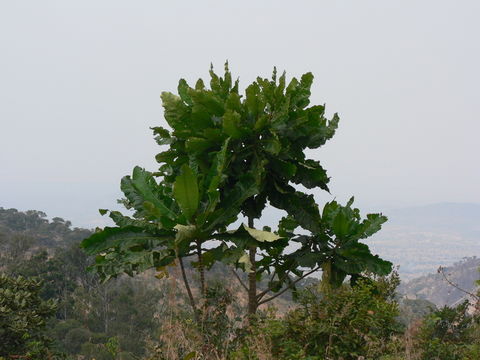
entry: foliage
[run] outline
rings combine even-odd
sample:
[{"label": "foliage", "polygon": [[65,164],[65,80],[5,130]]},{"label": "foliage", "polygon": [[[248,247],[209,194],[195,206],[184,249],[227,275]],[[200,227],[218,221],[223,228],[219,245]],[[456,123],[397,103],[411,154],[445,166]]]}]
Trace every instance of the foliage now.
[{"label": "foliage", "polygon": [[[85,266],[93,261],[78,249],[78,244],[42,249],[36,246],[45,241],[31,232],[33,242],[31,247],[23,250],[17,261],[2,265],[4,270],[13,280],[19,275],[26,277],[37,277],[43,281],[43,287],[36,292],[41,301],[57,298],[59,303],[56,318],[50,317],[38,332],[38,339],[30,341],[27,347],[33,358],[46,359],[46,347],[52,352],[64,352],[68,358],[83,357],[90,360],[147,359],[151,360],[192,359],[324,359],[328,341],[331,334],[330,358],[348,358],[347,353],[354,352],[366,358],[386,360],[458,359],[477,360],[480,356],[480,328],[477,315],[471,307],[444,308],[432,313],[428,309],[430,303],[420,300],[402,300],[403,317],[395,319],[398,277],[373,277],[364,271],[351,285],[333,286],[318,285],[318,280],[308,278],[311,289],[300,291],[297,305],[292,304],[289,297],[278,297],[283,304],[297,307],[287,312],[260,309],[256,321],[247,328],[239,315],[246,298],[234,287],[233,276],[225,265],[216,263],[208,273],[210,280],[205,292],[205,300],[199,303],[200,327],[192,319],[192,311],[186,303],[185,293],[178,287],[179,269],[171,268],[168,276],[160,270],[156,272],[160,280],[152,276],[133,278],[121,277],[102,284],[96,275],[85,272]],[[282,220],[278,234],[258,231],[243,225],[238,229],[225,233],[225,240],[232,235],[245,239],[249,236],[259,244],[280,241],[285,238],[300,239],[300,235],[289,235],[296,223],[289,218]],[[368,220],[357,216],[350,224],[352,235]],[[263,291],[273,285],[265,278],[259,284],[259,289]],[[9,237],[15,236],[19,231],[3,228]],[[192,292],[199,293],[199,284],[194,280]],[[187,265],[186,272],[191,276],[195,271]],[[58,231],[51,227],[51,236],[58,236]],[[332,229],[330,241],[338,241]],[[334,204],[331,208],[340,209],[342,205]],[[27,227],[19,232],[29,232],[32,228]],[[203,263],[208,265],[208,251]],[[19,226],[12,215],[10,221]],[[322,221],[332,221],[322,215]],[[353,214],[357,211],[347,204]],[[239,273],[244,282],[246,275]],[[51,244],[62,244],[61,240]],[[216,276],[219,281],[211,281]]]},{"label": "foliage", "polygon": [[[293,78],[287,83],[285,73],[278,77],[275,69],[271,79],[258,78],[246,88],[244,96],[239,93],[239,81],[233,81],[227,64],[223,78],[210,69],[210,88],[200,79],[192,88],[181,78],[177,94],[161,93],[165,119],[171,129],[153,127],[158,145],[169,147],[155,156],[160,165],[158,172],[150,172],[135,166],[132,175],[122,178],[121,189],[126,197],[121,202],[135,213],[130,218],[116,211],[100,210],[102,214],[108,214],[117,226],[100,230],[81,243],[87,254],[96,256],[93,268],[105,280],[123,273],[133,275],[153,267],[165,272],[167,266],[178,263],[182,268],[186,288],[198,322],[198,308],[184,270],[183,259],[195,255],[197,259],[192,263],[199,271],[202,297],[206,295],[205,272],[218,260],[248,273],[248,284],[241,283],[248,294],[248,312],[253,315],[260,305],[276,298],[264,296],[269,292],[281,294],[312,272],[322,268],[337,287],[348,274],[355,278],[365,271],[383,275],[391,271],[391,264],[371,254],[367,245],[359,242],[375,233],[387,219],[380,214],[369,214],[365,220],[360,219],[359,210],[351,208],[353,199],[344,207],[335,202],[327,203],[321,215],[313,196],[297,189],[296,184],[308,189],[318,188],[328,191],[329,178],[320,162],[307,158],[305,150],[319,148],[335,134],[339,119],[336,113],[329,121],[325,116],[325,106],[309,106],[313,75],[307,72],[299,79]],[[288,213],[288,217],[280,225],[278,234],[271,233],[270,228],[254,229],[254,219],[259,218],[267,203]],[[293,228],[300,227],[312,235],[292,239],[293,233],[283,230],[287,223],[294,224]],[[242,225],[237,230],[225,231],[241,214],[248,218],[248,226]],[[269,287],[261,293],[257,293],[257,281],[267,274],[271,276]],[[290,241],[299,242],[301,249],[293,254],[286,254]],[[205,244],[211,240],[221,240],[220,244]]]},{"label": "foliage", "polygon": [[50,341],[45,335],[45,328],[46,320],[54,314],[56,309],[56,303],[52,300],[43,301],[39,295],[42,285],[41,281],[19,277],[10,277],[4,274],[0,274],[0,337],[2,340],[0,344],[0,356],[7,356],[11,355],[22,356],[27,356],[33,359],[44,359],[48,356]]},{"label": "foliage", "polygon": [[327,359],[331,358],[356,359],[361,356],[368,358],[377,358],[386,352],[386,345],[394,334],[400,333],[400,328],[396,320],[398,313],[398,307],[388,290],[397,285],[397,275],[393,274],[390,278],[374,281],[366,279],[359,280],[353,287],[346,285],[320,293],[314,289],[303,292],[300,298],[301,307],[288,313],[283,320],[274,321],[270,328],[274,355],[281,359]]},{"label": "foliage", "polygon": [[418,336],[418,346],[421,352],[421,360],[433,360],[437,359],[446,360],[477,359],[480,354],[480,345],[478,315],[472,316],[468,314],[470,302],[466,301],[454,308],[444,307],[435,311],[425,318],[420,328]]},{"label": "foliage", "polygon": [[400,315],[399,321],[406,326],[422,319],[429,315],[438,308],[431,302],[427,300],[419,299],[411,299],[405,298],[401,300],[400,305],[401,314]]}]

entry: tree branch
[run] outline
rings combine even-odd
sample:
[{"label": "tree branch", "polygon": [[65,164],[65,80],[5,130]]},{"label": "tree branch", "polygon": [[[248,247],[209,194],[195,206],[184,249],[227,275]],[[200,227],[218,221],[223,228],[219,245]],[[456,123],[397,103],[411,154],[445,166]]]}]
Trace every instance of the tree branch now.
[{"label": "tree branch", "polygon": [[295,280],[291,283],[285,288],[274,295],[264,300],[259,302],[258,305],[261,305],[272,300],[281,295],[288,290],[294,285],[309,275],[317,271],[322,267],[320,266],[319,266],[314,269],[303,275]]},{"label": "tree branch", "polygon": [[445,267],[440,266],[437,271],[437,273],[441,274],[447,283],[453,287],[466,294],[478,301],[480,300],[480,297],[460,287],[460,286],[449,279],[448,278],[444,272]]},{"label": "tree branch", "polygon": [[[257,300],[260,301],[272,288],[269,286],[266,287],[268,288],[264,290],[258,294],[257,295]],[[270,282],[272,282],[276,274],[276,271],[274,271],[270,279]],[[289,271],[286,271],[288,272],[284,275],[287,276]],[[284,276],[283,278],[285,278]]]},{"label": "tree branch", "polygon": [[237,279],[240,283],[243,288],[248,292],[248,288],[236,272],[235,269],[231,268],[233,269],[231,269],[233,273]]}]

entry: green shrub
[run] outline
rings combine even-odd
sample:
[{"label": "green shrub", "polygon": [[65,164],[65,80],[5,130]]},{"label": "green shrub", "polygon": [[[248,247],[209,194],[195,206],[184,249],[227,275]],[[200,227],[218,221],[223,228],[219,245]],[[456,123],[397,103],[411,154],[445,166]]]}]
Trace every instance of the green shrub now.
[{"label": "green shrub", "polygon": [[[321,292],[315,288],[311,288],[300,293],[299,302],[299,307],[286,314],[284,318],[269,316],[259,320],[258,326],[235,354],[238,359],[250,359],[247,355],[251,345],[258,341],[262,333],[267,333],[269,338],[262,341],[269,344],[272,359],[304,360],[339,359],[357,359],[362,356],[368,359],[377,359],[385,355],[390,351],[389,344],[394,335],[401,333],[401,327],[396,318],[398,314],[398,305],[394,298],[394,290],[398,284],[398,275],[394,274],[389,277],[376,280],[364,279],[358,281],[354,286],[344,285],[336,289],[325,287]],[[244,357],[239,356],[243,351]]]},{"label": "green shrub", "polygon": [[39,296],[42,289],[42,282],[35,279],[29,279],[22,277],[10,277],[0,273],[0,356],[8,356],[12,355],[21,356],[27,356],[31,359],[46,359],[50,352],[51,340],[46,337],[45,332],[45,328],[46,320],[55,314],[56,308],[56,304],[53,300],[45,301]]}]

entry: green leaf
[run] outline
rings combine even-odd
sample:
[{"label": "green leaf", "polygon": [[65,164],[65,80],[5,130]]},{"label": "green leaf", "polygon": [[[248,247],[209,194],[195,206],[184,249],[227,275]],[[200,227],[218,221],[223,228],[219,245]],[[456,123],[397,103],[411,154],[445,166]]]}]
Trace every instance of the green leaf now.
[{"label": "green leaf", "polygon": [[389,274],[392,269],[392,263],[382,259],[377,255],[373,255],[367,245],[357,242],[349,244],[346,246],[337,250],[340,257],[335,258],[334,262],[335,266],[349,274],[357,274],[366,271],[382,276]]},{"label": "green leaf", "polygon": [[207,178],[208,191],[209,193],[216,192],[218,188],[221,184],[225,177],[224,172],[227,162],[227,154],[230,138],[227,138],[224,142],[219,152],[217,152]]},{"label": "green leaf", "polygon": [[307,195],[303,193],[296,191],[292,188],[294,192],[279,193],[277,189],[269,191],[269,200],[272,205],[287,212],[299,225],[315,234],[321,232],[322,228],[321,223],[321,219],[318,207],[312,195]]},{"label": "green leaf", "polygon": [[362,233],[361,238],[366,238],[371,236],[380,230],[383,223],[384,223],[388,220],[386,216],[384,216],[381,214],[367,214],[367,220],[364,221],[361,225],[361,229]]},{"label": "green leaf", "polygon": [[240,211],[242,204],[249,198],[258,193],[258,182],[252,175],[247,173],[242,175],[238,181],[230,188],[225,192],[224,197],[220,202],[217,210],[209,216],[209,223],[205,230],[210,230],[214,229],[219,225],[227,226],[236,219]]},{"label": "green leaf", "polygon": [[197,210],[199,203],[199,191],[198,187],[197,178],[191,168],[187,165],[183,165],[181,169],[181,174],[177,176],[174,184],[173,191],[174,196],[179,206],[186,218],[190,220],[193,216]]},{"label": "green leaf", "polygon": [[168,240],[173,238],[172,234],[166,231],[163,236],[148,234],[142,228],[138,228],[133,226],[128,226],[123,228],[118,228],[106,227],[101,231],[95,233],[82,241],[81,246],[87,254],[92,255],[100,253],[109,249],[118,247],[121,251],[135,246],[146,246],[150,248],[163,244]]},{"label": "green leaf", "polygon": [[177,156],[177,154],[174,150],[170,149],[169,150],[162,152],[156,155],[155,158],[158,163],[166,163],[171,164],[173,161]]},{"label": "green leaf", "polygon": [[316,131],[310,131],[310,135],[307,141],[307,147],[313,149],[317,148],[325,144],[327,140],[331,139],[335,133],[339,123],[339,116],[335,113],[332,119],[328,122],[328,126],[326,120],[323,115],[319,116],[321,118],[316,122],[317,124],[313,127]]},{"label": "green leaf", "polygon": [[193,103],[191,98],[189,94],[189,92],[191,89],[188,85],[186,81],[187,80],[181,79],[179,81],[178,87],[177,89],[181,99],[186,104],[191,106]]},{"label": "green leaf", "polygon": [[282,178],[287,180],[292,179],[295,175],[297,171],[297,167],[293,164],[289,162],[280,159],[274,158],[273,157],[270,161],[270,165],[273,170]]},{"label": "green leaf", "polygon": [[270,154],[273,155],[278,155],[280,152],[282,147],[277,135],[273,137],[270,137],[264,140],[262,140],[262,145],[265,151]]},{"label": "green leaf", "polygon": [[150,129],[152,129],[155,136],[155,139],[158,145],[168,145],[172,143],[174,139],[171,136],[168,130],[167,130],[162,127],[154,127]]},{"label": "green leaf", "polygon": [[185,145],[187,151],[191,153],[201,153],[215,145],[214,143],[206,139],[202,138],[195,137],[191,137],[186,141]]},{"label": "green leaf", "polygon": [[322,167],[318,161],[310,160],[306,160],[305,162],[301,162],[297,163],[297,170],[295,178],[292,180],[297,184],[301,184],[307,188],[310,189],[318,187],[324,190],[329,191],[328,186],[329,178],[326,172]]},{"label": "green leaf", "polygon": [[281,219],[278,225],[278,234],[284,237],[292,233],[298,227],[298,223],[290,216],[286,216]]},{"label": "green leaf", "polygon": [[162,92],[161,96],[162,102],[164,109],[164,116],[167,122],[172,129],[178,130],[187,129],[189,128],[188,117],[190,111],[186,104],[182,101],[180,97],[168,92]]},{"label": "green leaf", "polygon": [[124,215],[117,211],[110,211],[109,216],[118,227],[124,228],[130,226],[137,227],[135,228],[140,228],[149,233],[155,234],[159,229],[159,225],[144,220],[138,219],[134,219]]},{"label": "green leaf", "polygon": [[164,226],[171,227],[173,226],[172,221],[178,217],[173,209],[173,202],[171,198],[162,194],[162,187],[156,182],[151,173],[139,167],[135,167],[131,177],[129,176],[124,177],[121,182],[121,188],[127,198],[132,204],[137,211],[153,214]]},{"label": "green leaf", "polygon": [[350,222],[343,211],[340,211],[335,217],[333,223],[332,229],[334,233],[338,238],[342,238],[346,237],[349,233],[350,226]]},{"label": "green leaf", "polygon": [[222,122],[224,132],[229,136],[234,139],[237,139],[242,138],[243,134],[244,134],[241,128],[240,122],[241,120],[241,115],[234,111],[228,110],[223,116],[223,124]]},{"label": "green leaf", "polygon": [[263,110],[265,106],[265,102],[260,95],[260,89],[257,83],[255,82],[248,86],[245,91],[246,95],[245,105],[248,111],[253,118],[257,118],[257,117]]}]

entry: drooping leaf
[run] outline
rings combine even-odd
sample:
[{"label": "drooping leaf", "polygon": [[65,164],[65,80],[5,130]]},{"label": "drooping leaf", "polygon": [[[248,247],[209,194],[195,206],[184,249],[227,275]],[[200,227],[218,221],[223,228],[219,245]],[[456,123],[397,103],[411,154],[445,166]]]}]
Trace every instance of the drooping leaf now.
[{"label": "drooping leaf", "polygon": [[162,127],[152,127],[153,132],[155,136],[155,139],[158,145],[167,145],[171,144],[174,140],[171,136],[169,131],[165,129]]},{"label": "drooping leaf", "polygon": [[172,199],[162,194],[161,188],[154,179],[151,173],[139,167],[135,167],[132,176],[127,176],[121,179],[121,189],[127,198],[136,210],[140,212],[146,212],[157,217],[157,218],[163,226],[171,228],[174,224],[173,220],[177,217]]},{"label": "drooping leaf", "polygon": [[274,233],[267,231],[259,230],[252,228],[246,227],[248,226],[243,225],[244,228],[249,234],[251,236],[256,240],[260,242],[273,242],[281,238],[282,237]]},{"label": "drooping leaf", "polygon": [[297,168],[296,175],[293,181],[298,184],[301,184],[307,188],[310,189],[317,187],[329,192],[328,186],[329,178],[326,172],[323,168],[318,161],[311,160],[307,160],[304,162],[300,162],[296,164]]},{"label": "drooping leaf", "polygon": [[95,233],[82,241],[81,246],[87,254],[92,255],[100,253],[109,249],[118,247],[121,251],[135,246],[146,246],[149,248],[153,248],[174,238],[170,232],[164,232],[164,235],[153,235],[145,232],[144,229],[132,226],[128,226],[123,228],[118,228],[106,227],[101,231]]},{"label": "drooping leaf", "polygon": [[271,189],[269,196],[270,203],[277,208],[285,210],[291,216],[292,216],[299,225],[315,234],[316,233],[320,233],[322,229],[321,224],[321,217],[318,208],[312,195],[307,195],[297,191],[282,193],[277,190],[279,189]]},{"label": "drooping leaf", "polygon": [[249,256],[247,253],[243,253],[243,255],[239,258],[238,263],[243,265],[244,267],[244,271],[248,273],[252,271],[252,264],[250,260]]}]

